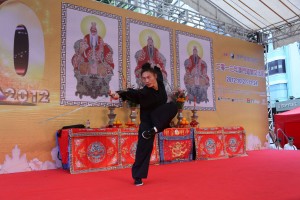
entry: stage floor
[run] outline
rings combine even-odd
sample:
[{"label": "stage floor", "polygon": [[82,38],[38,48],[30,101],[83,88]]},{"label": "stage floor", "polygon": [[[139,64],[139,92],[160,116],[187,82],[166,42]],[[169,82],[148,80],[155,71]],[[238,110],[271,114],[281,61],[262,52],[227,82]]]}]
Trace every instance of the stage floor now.
[{"label": "stage floor", "polygon": [[127,169],[72,175],[67,172],[60,169],[43,171],[8,174],[0,175],[0,199],[46,199],[71,200],[94,199],[109,200],[116,199],[129,200],[141,199],[145,200],[150,199],[181,199],[238,200],[252,199],[259,200],[300,200],[300,194],[299,186],[300,182],[300,151],[281,151],[263,150],[261,151],[250,151],[246,157],[240,157],[227,159],[208,161],[197,161],[155,166],[151,166],[148,179],[144,180],[144,185],[140,187],[134,186],[131,177],[131,169]]}]

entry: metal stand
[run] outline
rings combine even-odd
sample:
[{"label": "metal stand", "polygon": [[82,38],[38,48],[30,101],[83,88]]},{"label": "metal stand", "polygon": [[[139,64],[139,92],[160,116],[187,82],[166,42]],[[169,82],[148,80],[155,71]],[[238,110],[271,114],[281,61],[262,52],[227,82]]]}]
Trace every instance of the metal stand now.
[{"label": "metal stand", "polygon": [[116,115],[114,112],[114,111],[116,107],[114,106],[109,106],[108,108],[110,112],[109,112],[108,116],[109,118],[109,122],[108,127],[113,127],[113,123],[114,123]]},{"label": "metal stand", "polygon": [[192,114],[191,118],[192,120],[190,124],[192,127],[196,127],[200,124],[197,122],[198,117],[197,114],[197,110],[193,109],[195,110],[191,110]]}]

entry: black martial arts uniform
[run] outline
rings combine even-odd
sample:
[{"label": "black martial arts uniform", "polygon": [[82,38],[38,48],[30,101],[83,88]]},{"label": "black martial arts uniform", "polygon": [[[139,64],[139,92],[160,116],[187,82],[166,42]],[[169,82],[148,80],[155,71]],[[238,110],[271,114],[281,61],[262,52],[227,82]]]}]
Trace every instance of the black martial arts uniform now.
[{"label": "black martial arts uniform", "polygon": [[147,130],[149,130],[154,127],[156,127],[159,133],[166,128],[168,128],[171,121],[176,115],[178,110],[176,104],[173,102],[167,103],[167,95],[163,81],[163,77],[160,69],[155,66],[154,69],[156,71],[157,75],[158,90],[145,86],[141,89],[129,89],[126,91],[118,91],[119,96],[124,100],[129,100],[136,103],[140,104],[140,124],[138,134],[138,141],[136,153],[135,161],[132,168],[132,176],[134,179],[141,178],[147,178],[150,160],[151,153],[152,153],[154,138],[146,139],[142,137],[142,133]]}]

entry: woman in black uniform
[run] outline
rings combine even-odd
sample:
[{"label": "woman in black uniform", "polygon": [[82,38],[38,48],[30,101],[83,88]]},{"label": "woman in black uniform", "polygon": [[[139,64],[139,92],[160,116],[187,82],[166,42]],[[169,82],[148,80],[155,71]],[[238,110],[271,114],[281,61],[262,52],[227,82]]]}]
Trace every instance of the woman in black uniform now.
[{"label": "woman in black uniform", "polygon": [[135,161],[132,167],[132,176],[134,180],[134,184],[138,186],[143,185],[142,179],[147,178],[151,154],[152,152],[155,133],[163,131],[166,128],[168,128],[171,121],[176,115],[178,110],[176,104],[173,102],[167,103],[167,95],[163,81],[163,77],[160,68],[156,66],[153,69],[149,63],[145,63],[142,67],[141,76],[142,80],[145,85],[142,89],[130,89],[130,88],[125,91],[110,92],[110,96],[114,99],[122,98],[122,100],[129,100],[138,104],[140,104],[140,124],[138,134],[138,141],[135,159]]}]

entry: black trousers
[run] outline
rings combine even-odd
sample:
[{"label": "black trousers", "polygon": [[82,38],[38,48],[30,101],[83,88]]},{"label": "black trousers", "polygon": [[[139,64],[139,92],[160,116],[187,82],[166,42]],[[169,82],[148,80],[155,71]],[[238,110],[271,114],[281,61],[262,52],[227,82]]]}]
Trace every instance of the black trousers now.
[{"label": "black trousers", "polygon": [[162,131],[166,128],[168,128],[171,121],[176,115],[178,110],[176,104],[172,102],[171,103],[167,103],[162,105],[158,107],[150,113],[150,117],[149,120],[141,121],[141,123],[139,127],[138,138],[137,151],[136,149],[135,161],[132,167],[132,177],[135,178],[147,178],[148,174],[150,159],[153,148],[154,137],[153,137],[149,139],[144,139],[142,136],[142,132],[143,132],[152,128],[155,126],[158,130],[158,133]]}]

